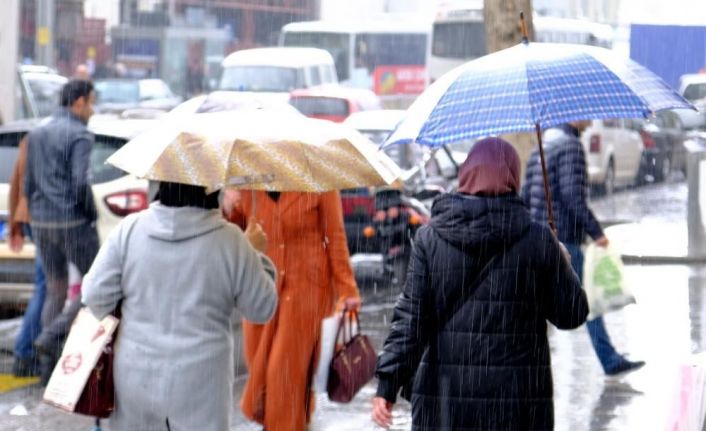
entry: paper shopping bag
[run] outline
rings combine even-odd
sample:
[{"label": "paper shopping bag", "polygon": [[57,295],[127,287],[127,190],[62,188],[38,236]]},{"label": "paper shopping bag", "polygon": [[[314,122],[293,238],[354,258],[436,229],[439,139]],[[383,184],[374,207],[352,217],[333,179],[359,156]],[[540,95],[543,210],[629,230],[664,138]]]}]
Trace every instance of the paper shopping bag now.
[{"label": "paper shopping bag", "polygon": [[322,320],[321,335],[319,344],[320,350],[319,359],[316,371],[314,375],[313,388],[315,392],[326,392],[327,388],[327,384],[330,366],[334,353],[336,345],[339,326],[341,319],[342,313],[336,313]]},{"label": "paper shopping bag", "polygon": [[94,368],[116,331],[119,321],[115,316],[108,316],[100,321],[95,318],[91,312],[84,308],[78,314],[72,325],[61,356],[51,376],[45,391],[43,399],[45,402],[70,412],[74,412]]}]

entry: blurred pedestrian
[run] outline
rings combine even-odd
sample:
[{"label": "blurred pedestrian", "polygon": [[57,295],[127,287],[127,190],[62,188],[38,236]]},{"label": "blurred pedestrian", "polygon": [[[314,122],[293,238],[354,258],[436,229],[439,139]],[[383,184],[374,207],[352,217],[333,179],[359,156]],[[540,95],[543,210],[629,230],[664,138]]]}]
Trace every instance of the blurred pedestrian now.
[{"label": "blurred pedestrian", "polygon": [[378,390],[373,402],[373,419],[379,426],[390,427],[393,407],[400,388],[412,404],[412,430],[553,430],[553,390],[546,320],[561,329],[576,328],[584,322],[588,312],[586,297],[559,244],[546,226],[531,221],[530,215],[518,195],[520,165],[519,156],[509,143],[497,138],[487,138],[475,144],[460,169],[458,193],[443,194],[433,202],[431,223],[420,228],[416,235],[406,284],[394,310],[391,329],[377,363]]},{"label": "blurred pedestrian", "polygon": [[91,79],[91,75],[88,67],[84,64],[78,64],[75,69],[73,78],[76,79],[81,80],[85,80],[87,81]]},{"label": "blurred pedestrian", "polygon": [[[41,316],[46,290],[45,278],[38,250],[35,250],[35,279],[34,291],[25,311],[21,327],[14,346],[14,355],[13,374],[17,377],[35,376],[39,374],[39,358],[33,344],[41,330]],[[23,248],[26,236],[31,239],[30,219],[27,198],[24,192],[24,181],[27,158],[27,136],[20,141],[18,154],[10,182],[10,189],[8,206],[9,212],[9,245],[11,252],[20,253]]]},{"label": "blurred pedestrian", "polygon": [[261,224],[269,239],[267,254],[273,261],[278,271],[277,289],[281,298],[276,316],[265,325],[243,320],[244,352],[249,374],[241,402],[241,407],[246,417],[263,425],[267,431],[303,431],[310,420],[315,406],[310,386],[318,358],[318,345],[322,319],[332,314],[336,303],[357,310],[361,303],[350,263],[343,221],[340,194],[334,191],[320,194],[291,192],[282,193],[272,192],[242,192],[227,190],[224,200],[224,211],[229,220],[248,226],[255,221]]},{"label": "blurred pedestrian", "polygon": [[[580,140],[580,134],[592,123],[588,121],[577,121],[547,130],[544,134],[545,150],[549,184],[555,217],[558,238],[567,248],[572,258],[571,263],[579,278],[582,279],[584,258],[581,247],[587,237],[591,237],[599,247],[607,247],[609,243],[598,221],[588,206],[587,199],[588,177],[584,150]],[[630,361],[616,351],[608,335],[602,316],[586,322],[586,326],[595,351],[604,371],[608,376],[637,369],[644,365],[644,361]],[[534,221],[546,224],[548,220],[543,175],[540,160],[539,151],[535,150],[529,159],[522,191],[523,199],[530,209]]]},{"label": "blurred pedestrian", "polygon": [[218,208],[218,193],[206,194],[205,188],[171,183],[160,183],[158,198],[148,209],[123,220],[107,239],[83,283],[82,301],[99,320],[119,308],[121,320],[115,348],[114,373],[116,408],[111,417],[111,430],[228,430],[233,406],[234,348],[232,318],[234,306],[251,321],[264,323],[274,314],[277,304],[274,265],[262,254],[268,242],[260,227],[253,224],[245,233],[223,219]]},{"label": "blurred pedestrian", "polygon": [[29,133],[25,181],[24,185],[32,220],[31,225],[35,243],[38,247],[46,278],[47,293],[42,311],[42,332],[34,343],[42,356],[42,378],[46,382],[56,359],[63,339],[80,306],[77,300],[68,309],[64,310],[68,287],[68,262],[74,263],[83,275],[87,272],[98,250],[98,236],[95,225],[97,215],[89,178],[90,158],[94,138],[86,126],[93,112],[95,93],[91,81],[71,80],[63,87],[61,95],[61,106],[46,123]]}]

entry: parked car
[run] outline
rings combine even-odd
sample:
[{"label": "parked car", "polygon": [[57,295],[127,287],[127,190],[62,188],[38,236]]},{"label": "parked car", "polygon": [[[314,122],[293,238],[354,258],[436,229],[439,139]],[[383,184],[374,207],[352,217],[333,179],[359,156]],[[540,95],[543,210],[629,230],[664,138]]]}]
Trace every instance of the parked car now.
[{"label": "parked car", "polygon": [[[111,122],[105,121],[88,124],[95,134],[95,142],[91,156],[91,175],[94,198],[98,213],[97,228],[101,242],[125,215],[143,210],[148,206],[147,182],[133,177],[105,162],[107,158],[137,133],[149,125],[143,122],[135,124],[124,120],[116,120]],[[32,294],[34,273],[34,247],[29,243],[20,254],[10,252],[4,234],[0,240],[0,303],[18,304],[26,302]],[[8,204],[9,182],[17,155],[20,139],[39,123],[36,121],[23,121],[0,127],[0,231],[5,231],[8,215]]]},{"label": "parked car", "polygon": [[223,91],[229,91],[241,93],[258,93],[263,97],[272,98],[287,103],[290,92],[296,89],[307,88],[328,84],[334,84],[338,82],[333,59],[327,51],[314,48],[279,48],[260,48],[237,51],[227,56],[223,61],[223,71],[218,90]]},{"label": "parked car", "polygon": [[679,116],[685,130],[706,130],[706,73],[698,74],[687,74],[680,77],[679,93],[686,99],[690,101],[699,111],[687,110],[679,110],[675,111]]},{"label": "parked car", "polygon": [[175,96],[165,82],[160,79],[105,79],[95,81],[96,97],[96,111],[100,113],[108,113],[119,114],[130,109],[148,109],[167,112],[182,102],[181,97]]},{"label": "parked car", "polygon": [[606,194],[612,194],[616,187],[634,184],[639,178],[644,146],[642,137],[638,131],[630,126],[629,120],[621,119],[609,119],[605,120],[594,120],[591,126],[584,131],[581,138],[586,154],[589,182],[592,185],[600,187]]},{"label": "parked car", "polygon": [[21,65],[17,67],[18,78],[17,83],[18,87],[17,96],[19,98],[15,115],[15,120],[23,120],[43,118],[52,114],[59,105],[59,96],[62,88],[68,80],[54,69],[46,66],[34,65]]},{"label": "parked car", "polygon": [[638,176],[638,180],[651,179],[656,182],[660,182],[667,178],[673,169],[684,171],[686,164],[684,142],[686,135],[679,116],[675,111],[661,111],[656,114],[654,118],[626,120],[626,127],[636,130],[641,136],[643,143],[643,153],[641,165],[641,172]]},{"label": "parked car", "polygon": [[326,85],[311,88],[294,90],[290,95],[289,103],[296,108],[303,114],[309,117],[342,123],[347,117],[356,112],[382,109],[381,100],[375,93],[367,89],[352,88],[335,85]]}]

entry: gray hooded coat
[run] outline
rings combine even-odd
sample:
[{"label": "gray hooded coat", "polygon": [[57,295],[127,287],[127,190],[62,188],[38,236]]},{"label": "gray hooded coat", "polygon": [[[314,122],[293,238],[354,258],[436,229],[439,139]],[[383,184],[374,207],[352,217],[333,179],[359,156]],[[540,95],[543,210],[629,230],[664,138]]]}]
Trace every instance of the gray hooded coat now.
[{"label": "gray hooded coat", "polygon": [[84,280],[82,301],[96,317],[102,318],[113,311],[121,300],[122,315],[115,348],[114,378],[116,389],[116,409],[111,418],[111,430],[229,430],[230,413],[233,407],[232,391],[234,367],[232,313],[235,306],[248,320],[265,323],[276,310],[275,268],[268,258],[253,249],[239,228],[224,221],[219,211],[189,207],[175,208],[153,203],[148,210],[127,218],[109,235]]}]

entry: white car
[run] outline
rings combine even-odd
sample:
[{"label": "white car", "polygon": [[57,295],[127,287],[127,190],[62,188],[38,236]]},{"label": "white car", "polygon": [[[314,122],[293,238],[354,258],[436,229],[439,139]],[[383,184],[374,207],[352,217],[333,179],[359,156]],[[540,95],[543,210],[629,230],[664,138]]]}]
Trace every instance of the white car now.
[{"label": "white car", "polygon": [[589,183],[602,188],[606,194],[611,194],[617,186],[624,186],[634,184],[639,178],[644,145],[640,133],[636,130],[626,127],[626,120],[620,119],[612,119],[608,120],[594,120],[591,126],[583,132],[581,139],[586,155]]},{"label": "white car", "polygon": [[[95,143],[91,156],[91,165],[94,197],[98,215],[97,227],[101,243],[125,215],[143,210],[148,206],[148,185],[146,180],[141,180],[105,163],[106,159],[140,131],[154,123],[146,120],[109,120],[97,118],[88,125],[95,134]],[[23,136],[38,123],[34,121],[23,121],[0,127],[0,234],[0,264],[0,303],[20,304],[26,302],[32,294],[34,273],[34,245],[26,244],[20,255],[10,251],[6,239],[7,227],[9,182],[17,155],[19,142]]]},{"label": "white car", "polygon": [[334,84],[338,82],[334,61],[331,55],[325,50],[314,48],[260,48],[237,51],[227,56],[222,62],[223,70],[218,90],[244,94],[254,93],[264,98],[269,98],[284,102],[288,101],[290,92],[296,89],[308,88],[328,84]]}]

